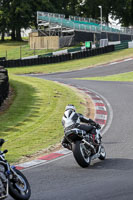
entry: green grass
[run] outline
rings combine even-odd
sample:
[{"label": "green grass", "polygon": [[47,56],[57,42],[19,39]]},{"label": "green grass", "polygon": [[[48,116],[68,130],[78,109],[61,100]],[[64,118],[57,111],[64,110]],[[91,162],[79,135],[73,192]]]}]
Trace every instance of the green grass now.
[{"label": "green grass", "polygon": [[8,111],[4,114],[0,116],[0,137],[9,140],[5,143],[3,148],[7,148],[10,152],[6,155],[10,162],[17,162],[21,157],[32,155],[38,151],[60,142],[63,135],[63,130],[62,126],[61,121],[64,111],[65,106],[69,103],[73,103],[77,107],[79,112],[84,111],[84,106],[79,102],[84,102],[83,98],[76,94],[69,88],[65,86],[53,82],[35,78],[27,77],[21,77],[10,75],[10,82],[16,93],[13,103],[10,107]]},{"label": "green grass", "polygon": [[110,53],[88,58],[76,60],[70,61],[54,64],[41,65],[29,67],[22,67],[14,68],[10,68],[7,70],[11,73],[19,74],[28,73],[48,73],[59,72],[75,70],[82,69],[88,67],[92,67],[98,65],[104,64],[105,63],[110,62],[121,59],[133,56],[133,49],[128,49],[124,50],[113,52]]},{"label": "green grass", "polygon": [[92,77],[78,78],[79,79],[86,80],[90,80],[105,81],[119,81],[128,82],[132,82],[133,80],[133,72],[126,72],[128,73],[123,73],[115,75],[108,76],[98,77]]},{"label": "green grass", "polygon": [[19,59],[21,57],[26,57],[35,55],[39,55],[51,52],[52,51],[54,50],[35,50],[35,51],[31,49],[30,48],[29,43],[28,45],[28,41],[17,42],[16,40],[16,42],[8,40],[4,42],[0,42],[0,57],[5,57],[9,60],[12,59]]},{"label": "green grass", "polygon": [[[36,49],[35,52],[32,48],[31,50],[28,42],[28,38],[26,38],[26,41],[24,37],[24,41],[20,42],[14,41],[9,40],[9,39],[5,41],[4,42],[0,41],[0,57],[6,57],[7,60],[18,59],[20,59],[22,57],[26,57],[36,55],[40,55],[48,53],[55,51],[55,50],[50,49],[46,49],[40,50]],[[64,48],[59,49],[59,50],[66,49],[68,49],[66,48],[68,47]],[[71,47],[69,48],[73,48],[75,47]]]}]

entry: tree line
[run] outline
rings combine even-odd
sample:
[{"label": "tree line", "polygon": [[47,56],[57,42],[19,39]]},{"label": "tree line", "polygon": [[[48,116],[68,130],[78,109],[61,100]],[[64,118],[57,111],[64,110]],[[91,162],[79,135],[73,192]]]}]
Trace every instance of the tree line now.
[{"label": "tree line", "polygon": [[1,40],[4,40],[5,36],[5,33],[9,33],[10,32],[12,41],[13,40],[17,40],[18,41],[22,40],[21,35],[21,29],[23,28],[27,28],[32,27],[37,28],[36,18],[37,16],[37,11],[40,11],[65,14],[67,18],[70,15],[91,18],[100,20],[100,10],[98,6],[101,5],[102,7],[103,22],[109,23],[109,16],[111,16],[115,19],[119,19],[121,24],[124,26],[132,26],[133,24],[133,0],[63,0],[8,0],[0,0],[0,28]]}]

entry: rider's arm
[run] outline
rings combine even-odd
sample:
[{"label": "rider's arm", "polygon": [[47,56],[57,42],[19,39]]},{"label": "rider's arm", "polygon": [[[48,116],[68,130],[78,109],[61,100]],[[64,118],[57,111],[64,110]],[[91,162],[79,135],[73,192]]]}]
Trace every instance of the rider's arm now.
[{"label": "rider's arm", "polygon": [[88,123],[95,126],[97,124],[91,119],[86,117],[81,114],[78,113],[79,117],[81,122],[86,123]]}]

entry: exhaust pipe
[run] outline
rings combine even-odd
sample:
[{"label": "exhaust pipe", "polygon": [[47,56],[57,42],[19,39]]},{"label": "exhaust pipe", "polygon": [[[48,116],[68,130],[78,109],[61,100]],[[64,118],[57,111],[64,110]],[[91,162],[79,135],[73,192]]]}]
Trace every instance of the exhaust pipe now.
[{"label": "exhaust pipe", "polygon": [[85,140],[83,138],[82,142],[83,140],[83,143],[87,144],[92,150],[96,153],[94,146],[89,143]]}]

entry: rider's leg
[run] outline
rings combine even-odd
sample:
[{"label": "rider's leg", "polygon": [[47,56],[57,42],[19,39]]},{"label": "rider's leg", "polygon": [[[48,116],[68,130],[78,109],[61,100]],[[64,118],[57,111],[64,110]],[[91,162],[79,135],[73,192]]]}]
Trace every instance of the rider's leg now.
[{"label": "rider's leg", "polygon": [[65,137],[65,135],[61,143],[63,147],[68,149],[71,150],[72,150],[72,146]]}]

